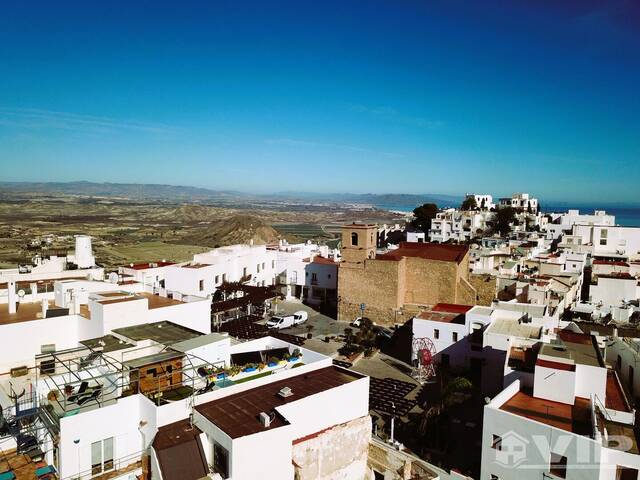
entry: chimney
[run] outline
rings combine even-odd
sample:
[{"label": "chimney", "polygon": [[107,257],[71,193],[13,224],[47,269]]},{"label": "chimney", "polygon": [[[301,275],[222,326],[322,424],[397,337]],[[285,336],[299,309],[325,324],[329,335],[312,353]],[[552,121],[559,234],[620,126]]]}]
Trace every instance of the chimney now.
[{"label": "chimney", "polygon": [[17,310],[17,304],[16,306],[17,301],[15,280],[8,280],[8,310],[9,314],[15,314]]}]

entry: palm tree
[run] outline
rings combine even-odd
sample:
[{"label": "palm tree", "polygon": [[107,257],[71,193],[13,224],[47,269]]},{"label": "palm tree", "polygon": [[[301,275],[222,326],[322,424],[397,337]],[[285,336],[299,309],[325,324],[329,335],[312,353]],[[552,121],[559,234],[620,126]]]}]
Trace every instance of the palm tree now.
[{"label": "palm tree", "polygon": [[452,406],[460,402],[460,394],[465,393],[471,390],[473,386],[471,382],[464,377],[455,377],[446,384],[446,386],[442,387],[438,399],[429,408],[425,408],[418,425],[418,431],[421,435],[425,435],[429,429],[429,425],[435,421]]}]

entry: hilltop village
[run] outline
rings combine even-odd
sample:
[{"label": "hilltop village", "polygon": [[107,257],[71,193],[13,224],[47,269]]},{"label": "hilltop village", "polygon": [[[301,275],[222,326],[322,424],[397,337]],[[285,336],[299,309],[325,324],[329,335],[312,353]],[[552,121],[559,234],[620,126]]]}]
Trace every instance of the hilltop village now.
[{"label": "hilltop village", "polygon": [[29,263],[0,271],[0,479],[234,479],[493,479],[525,478],[638,479],[640,468],[636,406],[640,397],[640,227],[619,226],[614,216],[602,211],[541,212],[538,200],[525,192],[495,201],[491,195],[468,194],[459,208],[443,209],[424,204],[407,222],[392,225],[343,221],[338,243],[274,241],[223,246],[198,253],[183,263],[162,258],[105,269],[95,255],[92,237],[78,231],[72,250],[43,249]]}]

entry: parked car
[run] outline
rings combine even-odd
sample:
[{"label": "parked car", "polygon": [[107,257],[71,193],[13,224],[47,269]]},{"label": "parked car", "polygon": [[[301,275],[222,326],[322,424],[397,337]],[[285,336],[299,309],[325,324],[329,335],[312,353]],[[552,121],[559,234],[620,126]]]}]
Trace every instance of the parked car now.
[{"label": "parked car", "polygon": [[269,328],[282,329],[287,328],[304,323],[308,318],[308,313],[305,311],[299,311],[289,315],[277,315],[272,317],[267,321],[265,325]]},{"label": "parked car", "polygon": [[362,322],[367,320],[370,321],[370,319],[366,317],[358,317],[350,324],[354,327],[359,328],[362,326]]}]

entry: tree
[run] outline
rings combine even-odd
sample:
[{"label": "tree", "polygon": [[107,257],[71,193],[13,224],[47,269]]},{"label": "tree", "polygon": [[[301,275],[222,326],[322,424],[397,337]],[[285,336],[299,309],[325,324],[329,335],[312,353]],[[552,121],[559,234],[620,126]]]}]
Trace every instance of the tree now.
[{"label": "tree", "polygon": [[517,224],[515,208],[509,206],[497,208],[494,219],[494,230],[500,234],[500,235],[505,236],[509,234],[511,230],[511,224]]},{"label": "tree", "polygon": [[469,196],[464,199],[464,200],[461,205],[461,210],[466,211],[477,210],[478,206],[476,200],[474,196]]},{"label": "tree", "polygon": [[426,233],[430,230],[431,226],[431,222],[436,216],[438,212],[438,208],[436,204],[432,203],[426,203],[419,207],[413,209],[414,219],[411,223],[412,226],[417,229]]},{"label": "tree", "polygon": [[451,380],[441,389],[440,394],[436,400],[430,407],[425,406],[424,411],[421,417],[418,427],[418,431],[421,435],[425,435],[430,430],[429,426],[451,407],[461,401],[460,398],[461,394],[468,393],[473,387],[472,383],[465,377],[456,377]]},{"label": "tree", "polygon": [[365,318],[361,320],[360,328],[356,334],[356,338],[355,339],[356,343],[366,348],[371,348],[375,346],[376,337],[376,333],[373,327],[373,323],[369,318]]}]

